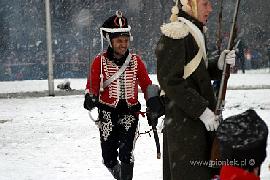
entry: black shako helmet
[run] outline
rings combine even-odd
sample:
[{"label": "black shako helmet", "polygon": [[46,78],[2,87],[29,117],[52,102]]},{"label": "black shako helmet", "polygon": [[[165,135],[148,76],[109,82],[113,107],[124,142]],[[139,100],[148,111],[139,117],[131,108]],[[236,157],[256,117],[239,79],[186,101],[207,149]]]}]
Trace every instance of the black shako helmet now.
[{"label": "black shako helmet", "polygon": [[130,32],[131,28],[128,24],[128,21],[126,17],[124,17],[121,11],[116,11],[116,14],[110,17],[105,21],[100,29],[101,40],[102,48],[102,52],[103,50],[103,38],[106,39],[111,47],[111,40],[114,38],[121,36],[126,36],[131,37],[131,36]]}]

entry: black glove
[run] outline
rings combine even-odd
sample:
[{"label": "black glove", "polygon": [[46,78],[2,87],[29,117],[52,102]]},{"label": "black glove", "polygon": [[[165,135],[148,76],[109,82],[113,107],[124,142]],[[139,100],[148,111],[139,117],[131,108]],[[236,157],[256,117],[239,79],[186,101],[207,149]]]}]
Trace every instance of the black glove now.
[{"label": "black glove", "polygon": [[146,114],[149,127],[150,126],[156,127],[158,123],[158,118],[155,118],[156,116],[153,112],[149,111],[147,107],[146,112],[147,110]]},{"label": "black glove", "polygon": [[98,106],[98,103],[99,101],[97,96],[87,93],[86,95],[85,93],[84,108],[88,110],[89,110],[89,111],[93,109],[93,108]]},{"label": "black glove", "polygon": [[164,103],[162,101],[160,96],[155,96],[150,98],[149,98],[146,103],[147,107],[147,111],[146,115],[147,115],[148,124],[151,126],[156,126],[158,121],[158,118],[165,114],[165,110]]}]

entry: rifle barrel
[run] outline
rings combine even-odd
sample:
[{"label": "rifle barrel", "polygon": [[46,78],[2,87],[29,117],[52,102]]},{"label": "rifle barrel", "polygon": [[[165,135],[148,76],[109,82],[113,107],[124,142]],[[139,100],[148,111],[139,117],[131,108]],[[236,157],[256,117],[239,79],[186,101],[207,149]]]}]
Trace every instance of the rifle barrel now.
[{"label": "rifle barrel", "polygon": [[[225,103],[225,97],[227,88],[227,84],[230,74],[230,65],[229,65],[225,63],[224,64],[222,75],[221,83],[218,95],[218,99],[216,107],[215,112],[216,115],[220,115],[224,107]],[[234,13],[232,25],[231,27],[229,40],[228,44],[227,49],[231,50],[233,47],[234,38],[236,37],[236,31],[235,31],[237,19],[238,12],[239,10],[240,0],[237,0]],[[225,62],[225,59],[224,60]]]}]

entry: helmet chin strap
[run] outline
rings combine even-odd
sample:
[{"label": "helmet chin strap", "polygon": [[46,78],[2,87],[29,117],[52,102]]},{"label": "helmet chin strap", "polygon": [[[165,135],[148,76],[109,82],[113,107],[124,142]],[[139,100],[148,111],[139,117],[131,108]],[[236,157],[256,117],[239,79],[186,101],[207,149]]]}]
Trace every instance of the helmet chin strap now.
[{"label": "helmet chin strap", "polygon": [[110,38],[109,39],[109,35],[110,34],[106,33],[106,39],[108,42],[110,47],[112,48],[112,44]]}]

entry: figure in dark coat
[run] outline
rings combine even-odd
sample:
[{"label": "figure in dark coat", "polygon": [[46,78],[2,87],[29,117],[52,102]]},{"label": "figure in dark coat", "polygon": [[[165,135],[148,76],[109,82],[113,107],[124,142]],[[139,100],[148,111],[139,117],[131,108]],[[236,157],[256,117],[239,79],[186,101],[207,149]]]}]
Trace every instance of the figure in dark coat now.
[{"label": "figure in dark coat", "polygon": [[236,58],[237,56],[236,60],[238,68],[241,68],[243,74],[245,74],[245,58],[244,54],[245,46],[243,41],[239,39],[237,43],[237,45],[236,49],[237,47]]},{"label": "figure in dark coat", "polygon": [[[211,62],[207,61],[205,43],[203,32],[203,28],[209,14],[212,10],[211,3],[207,0],[190,0],[188,1],[181,1],[183,11],[179,12],[178,5],[173,7],[172,12],[171,23],[166,24],[161,27],[162,36],[159,41],[156,49],[157,65],[157,77],[160,84],[161,88],[165,93],[166,110],[165,114],[163,142],[163,180],[207,180],[211,179],[212,173],[212,169],[208,167],[208,164],[202,164],[209,162],[212,141],[209,135],[209,131],[213,131],[217,129],[219,122],[219,118],[213,112],[215,108],[216,102],[215,96],[211,84],[211,79],[220,79],[224,61],[218,60]],[[225,62],[233,65],[234,61],[233,52],[228,51],[222,53],[225,58]]]}]

